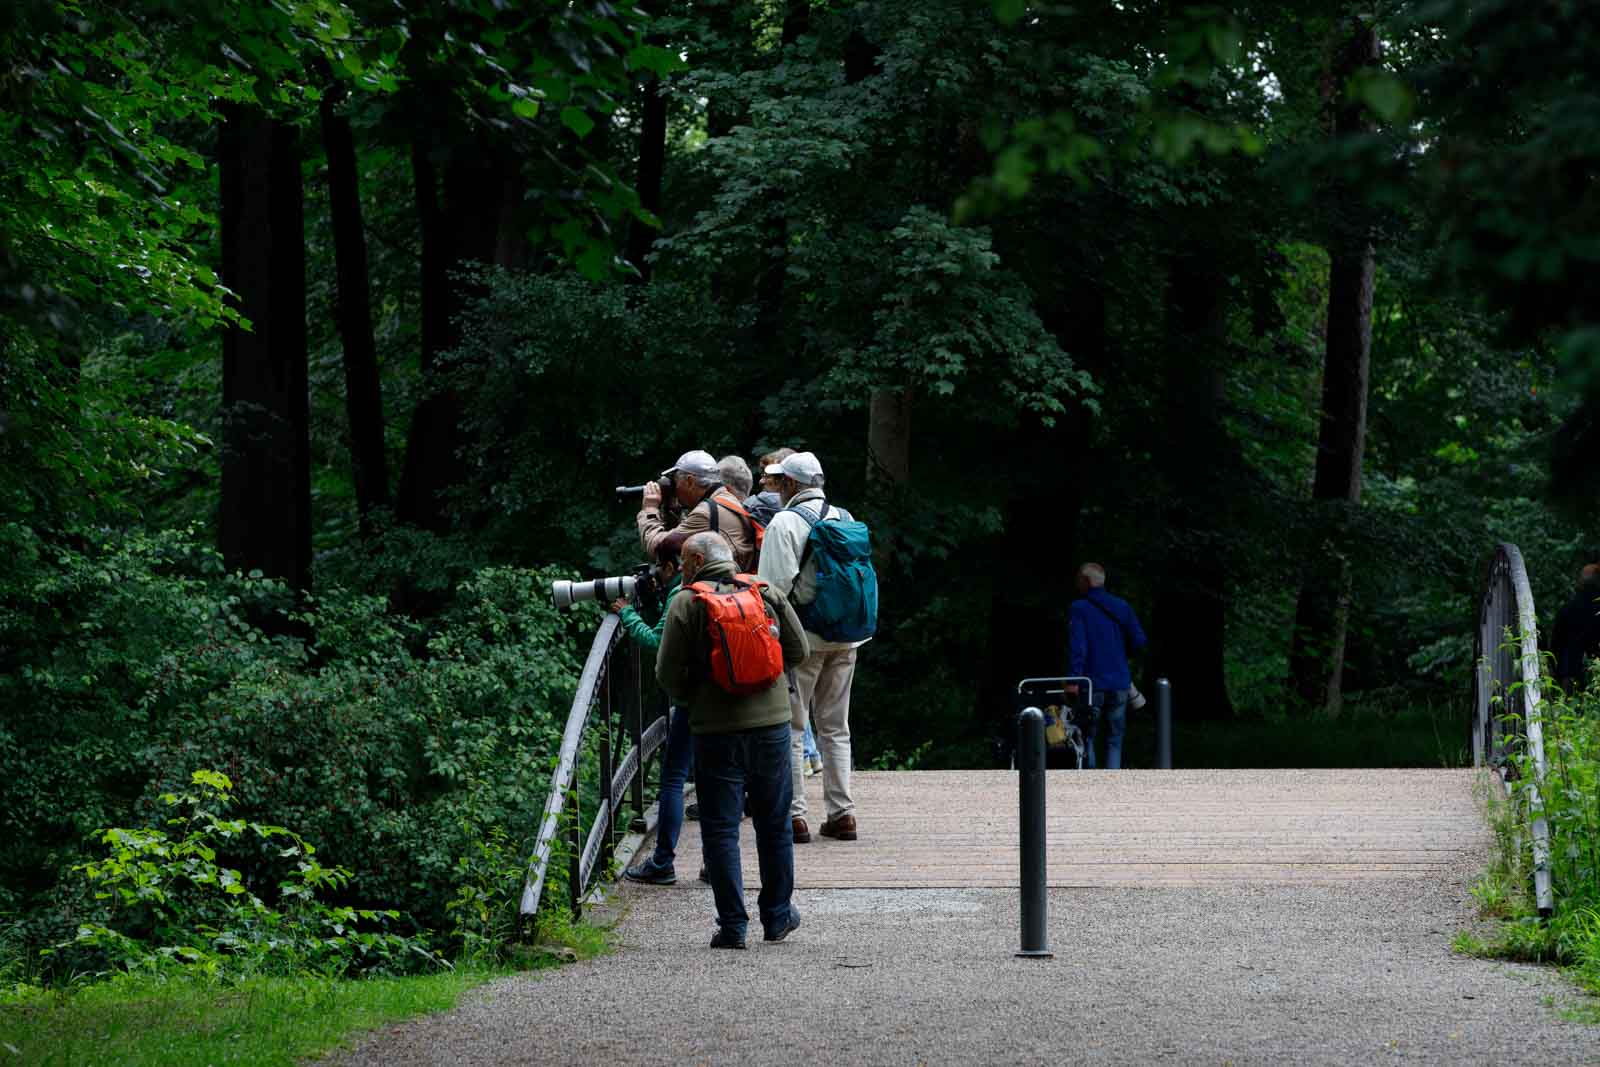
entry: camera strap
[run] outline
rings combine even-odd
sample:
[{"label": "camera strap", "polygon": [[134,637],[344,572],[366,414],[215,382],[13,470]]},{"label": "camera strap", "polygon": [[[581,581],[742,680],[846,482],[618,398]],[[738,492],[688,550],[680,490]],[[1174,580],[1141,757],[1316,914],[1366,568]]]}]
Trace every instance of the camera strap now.
[{"label": "camera strap", "polygon": [[1122,621],[1106,607],[1098,602],[1088,597],[1083,597],[1085,601],[1098,609],[1114,622],[1121,637],[1125,660],[1130,653],[1129,647],[1130,643],[1126,629]]}]

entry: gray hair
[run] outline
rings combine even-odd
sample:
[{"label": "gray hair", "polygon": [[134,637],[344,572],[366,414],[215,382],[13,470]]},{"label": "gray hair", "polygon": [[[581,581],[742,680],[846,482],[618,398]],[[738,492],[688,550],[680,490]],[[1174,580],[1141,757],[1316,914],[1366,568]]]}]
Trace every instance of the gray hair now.
[{"label": "gray hair", "polygon": [[733,561],[733,551],[730,543],[720,532],[704,531],[691,535],[684,543],[681,551],[682,555],[694,554],[700,556],[707,563]]},{"label": "gray hair", "polygon": [[753,485],[752,472],[746,461],[738,455],[727,455],[718,462],[723,482],[742,499],[749,496]]},{"label": "gray hair", "polygon": [[1106,572],[1101,565],[1092,562],[1083,564],[1078,570],[1078,574],[1084,578],[1092,588],[1099,588],[1104,586],[1106,578]]}]

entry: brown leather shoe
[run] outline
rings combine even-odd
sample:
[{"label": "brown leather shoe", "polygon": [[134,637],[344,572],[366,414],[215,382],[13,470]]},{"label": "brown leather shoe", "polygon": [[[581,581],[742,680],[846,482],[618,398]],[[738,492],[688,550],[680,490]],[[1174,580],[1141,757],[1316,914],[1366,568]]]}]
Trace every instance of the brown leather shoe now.
[{"label": "brown leather shoe", "polygon": [[856,821],[853,814],[845,814],[833,819],[824,820],[819,832],[824,836],[847,841],[853,841],[857,839]]},{"label": "brown leather shoe", "polygon": [[807,843],[811,841],[811,835],[806,820],[802,817],[797,816],[792,818],[793,843]]}]

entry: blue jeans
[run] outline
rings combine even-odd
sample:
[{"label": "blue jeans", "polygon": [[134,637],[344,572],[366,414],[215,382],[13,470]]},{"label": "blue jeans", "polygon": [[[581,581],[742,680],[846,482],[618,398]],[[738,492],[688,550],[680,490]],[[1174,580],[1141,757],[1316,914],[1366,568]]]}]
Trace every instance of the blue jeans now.
[{"label": "blue jeans", "polygon": [[820,760],[820,753],[817,747],[810,719],[808,714],[803,735],[803,757],[807,760]]},{"label": "blue jeans", "polygon": [[728,734],[697,734],[694,745],[704,863],[714,895],[719,928],[733,936],[744,938],[748,924],[741,865],[739,831],[746,794],[756,839],[761,880],[758,902],[761,923],[766,931],[783,930],[791,917],[794,880],[794,851],[791,819],[790,724],[786,721],[776,725]]},{"label": "blue jeans", "polygon": [[684,819],[684,787],[692,765],[693,749],[689,725],[689,714],[687,708],[671,708],[670,723],[662,759],[661,782],[658,803],[657,841],[650,865],[657,870],[668,870],[673,868],[677,843]]},{"label": "blue jeans", "polygon": [[1092,721],[1088,732],[1085,765],[1089,770],[1098,767],[1096,756],[1097,741],[1104,725],[1105,731],[1105,769],[1120,769],[1129,690],[1116,690],[1101,690],[1095,694]]}]

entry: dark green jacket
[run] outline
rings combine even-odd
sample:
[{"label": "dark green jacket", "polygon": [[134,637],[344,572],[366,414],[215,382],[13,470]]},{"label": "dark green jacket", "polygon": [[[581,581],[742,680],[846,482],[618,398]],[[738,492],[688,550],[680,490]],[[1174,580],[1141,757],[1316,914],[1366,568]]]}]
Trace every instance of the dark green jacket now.
[{"label": "dark green jacket", "polygon": [[[710,678],[710,645],[704,608],[689,589],[683,586],[670,600],[656,658],[657,678],[676,706],[689,708],[691,731],[696,734],[731,733],[791,722],[786,679],[781,675],[766,692],[739,696],[725,691]],[[785,670],[792,670],[809,656],[809,648],[803,627],[784,594],[768,586],[762,591],[771,616],[778,621]],[[734,565],[730,562],[708,563],[695,579],[713,583],[720,592],[733,592]]]},{"label": "dark green jacket", "polygon": [[656,622],[653,627],[643,619],[632,605],[625,605],[619,613],[619,618],[626,631],[643,649],[653,653],[658,648],[667,613],[665,608],[681,585],[680,577],[675,576],[662,593],[663,607]]}]

